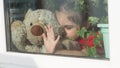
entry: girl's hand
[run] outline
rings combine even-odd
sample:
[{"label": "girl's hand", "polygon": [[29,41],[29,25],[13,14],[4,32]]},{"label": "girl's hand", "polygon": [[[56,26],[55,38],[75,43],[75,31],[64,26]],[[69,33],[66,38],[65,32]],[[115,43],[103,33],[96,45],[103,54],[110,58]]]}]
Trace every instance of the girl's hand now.
[{"label": "girl's hand", "polygon": [[58,42],[60,38],[60,36],[57,37],[57,39],[55,39],[55,35],[52,27],[51,26],[47,26],[47,28],[45,25],[45,27],[47,34],[43,33],[42,37],[43,35],[44,45],[49,53],[53,53]]}]

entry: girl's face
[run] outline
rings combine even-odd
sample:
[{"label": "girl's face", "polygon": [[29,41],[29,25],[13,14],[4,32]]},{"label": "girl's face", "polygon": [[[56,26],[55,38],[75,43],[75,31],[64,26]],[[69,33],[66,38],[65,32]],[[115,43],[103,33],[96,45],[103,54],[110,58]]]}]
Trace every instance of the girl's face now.
[{"label": "girl's face", "polygon": [[69,16],[70,18],[71,14],[70,13],[62,12],[57,12],[56,15],[57,19],[59,23],[64,29],[66,33],[66,37],[70,39],[74,39],[73,40],[77,38],[78,38],[77,33],[78,28],[79,30],[79,25],[76,24],[68,19]]}]

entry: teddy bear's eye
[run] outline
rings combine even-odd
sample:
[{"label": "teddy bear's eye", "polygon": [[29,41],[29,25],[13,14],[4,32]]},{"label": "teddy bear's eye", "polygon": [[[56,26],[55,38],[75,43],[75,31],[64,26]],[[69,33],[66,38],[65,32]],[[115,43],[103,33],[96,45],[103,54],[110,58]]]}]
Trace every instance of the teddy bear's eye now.
[{"label": "teddy bear's eye", "polygon": [[30,27],[31,26],[34,24],[30,23]]}]

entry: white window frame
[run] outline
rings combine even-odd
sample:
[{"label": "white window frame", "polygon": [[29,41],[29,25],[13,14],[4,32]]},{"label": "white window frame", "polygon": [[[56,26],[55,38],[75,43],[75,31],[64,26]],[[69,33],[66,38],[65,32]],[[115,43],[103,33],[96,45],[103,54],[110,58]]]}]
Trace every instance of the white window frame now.
[{"label": "white window frame", "polygon": [[90,67],[88,66],[92,67],[92,65],[96,65],[94,67],[98,68],[97,67],[99,66],[104,68],[108,68],[111,65],[109,61],[99,60],[90,59],[88,58],[89,59],[85,58],[78,58],[68,57],[56,56],[50,55],[34,54],[19,53],[17,52],[8,52],[6,48],[6,39],[5,28],[4,11],[3,4],[3,0],[0,0],[0,5],[1,3],[0,10],[0,36],[1,34],[0,39],[0,67],[2,63],[3,64],[14,64],[19,66],[23,66],[27,68],[27,67],[30,68],[49,68],[47,67],[52,68],[65,68],[65,67],[69,68],[80,67],[78,68],[83,67]]}]

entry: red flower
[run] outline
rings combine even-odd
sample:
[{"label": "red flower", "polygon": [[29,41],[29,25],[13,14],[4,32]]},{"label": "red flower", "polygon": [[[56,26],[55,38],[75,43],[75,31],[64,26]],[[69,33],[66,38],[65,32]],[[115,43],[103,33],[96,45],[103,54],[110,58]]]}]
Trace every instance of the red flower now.
[{"label": "red flower", "polygon": [[90,35],[87,40],[86,44],[89,48],[90,47],[94,46],[94,40],[95,36],[91,35]]},{"label": "red flower", "polygon": [[94,44],[93,40],[87,40],[86,46],[87,45],[89,47],[93,47],[94,45]]},{"label": "red flower", "polygon": [[86,40],[85,39],[81,39],[80,41],[79,39],[79,44],[85,44],[86,42]]},{"label": "red flower", "polygon": [[93,40],[95,37],[96,36],[90,35],[88,38],[89,41]]},{"label": "red flower", "polygon": [[82,45],[85,44],[86,44],[86,40],[84,39],[82,39],[77,42],[81,45],[80,48],[83,49],[86,47]]},{"label": "red flower", "polygon": [[[103,45],[103,39],[102,39],[103,35],[99,31],[95,32],[95,31],[88,31],[88,32],[84,32],[85,31],[85,28],[82,29],[80,30],[81,32],[78,32],[78,34],[82,38],[78,40],[78,42],[80,44],[80,47],[82,49],[86,48],[87,49],[88,56],[96,56],[96,54],[100,54],[100,55],[103,55],[104,54],[104,50],[101,49],[105,49],[100,46],[100,45]],[[86,31],[88,30],[86,29]],[[92,48],[93,46],[94,48]],[[102,50],[102,51],[101,50]]]}]

